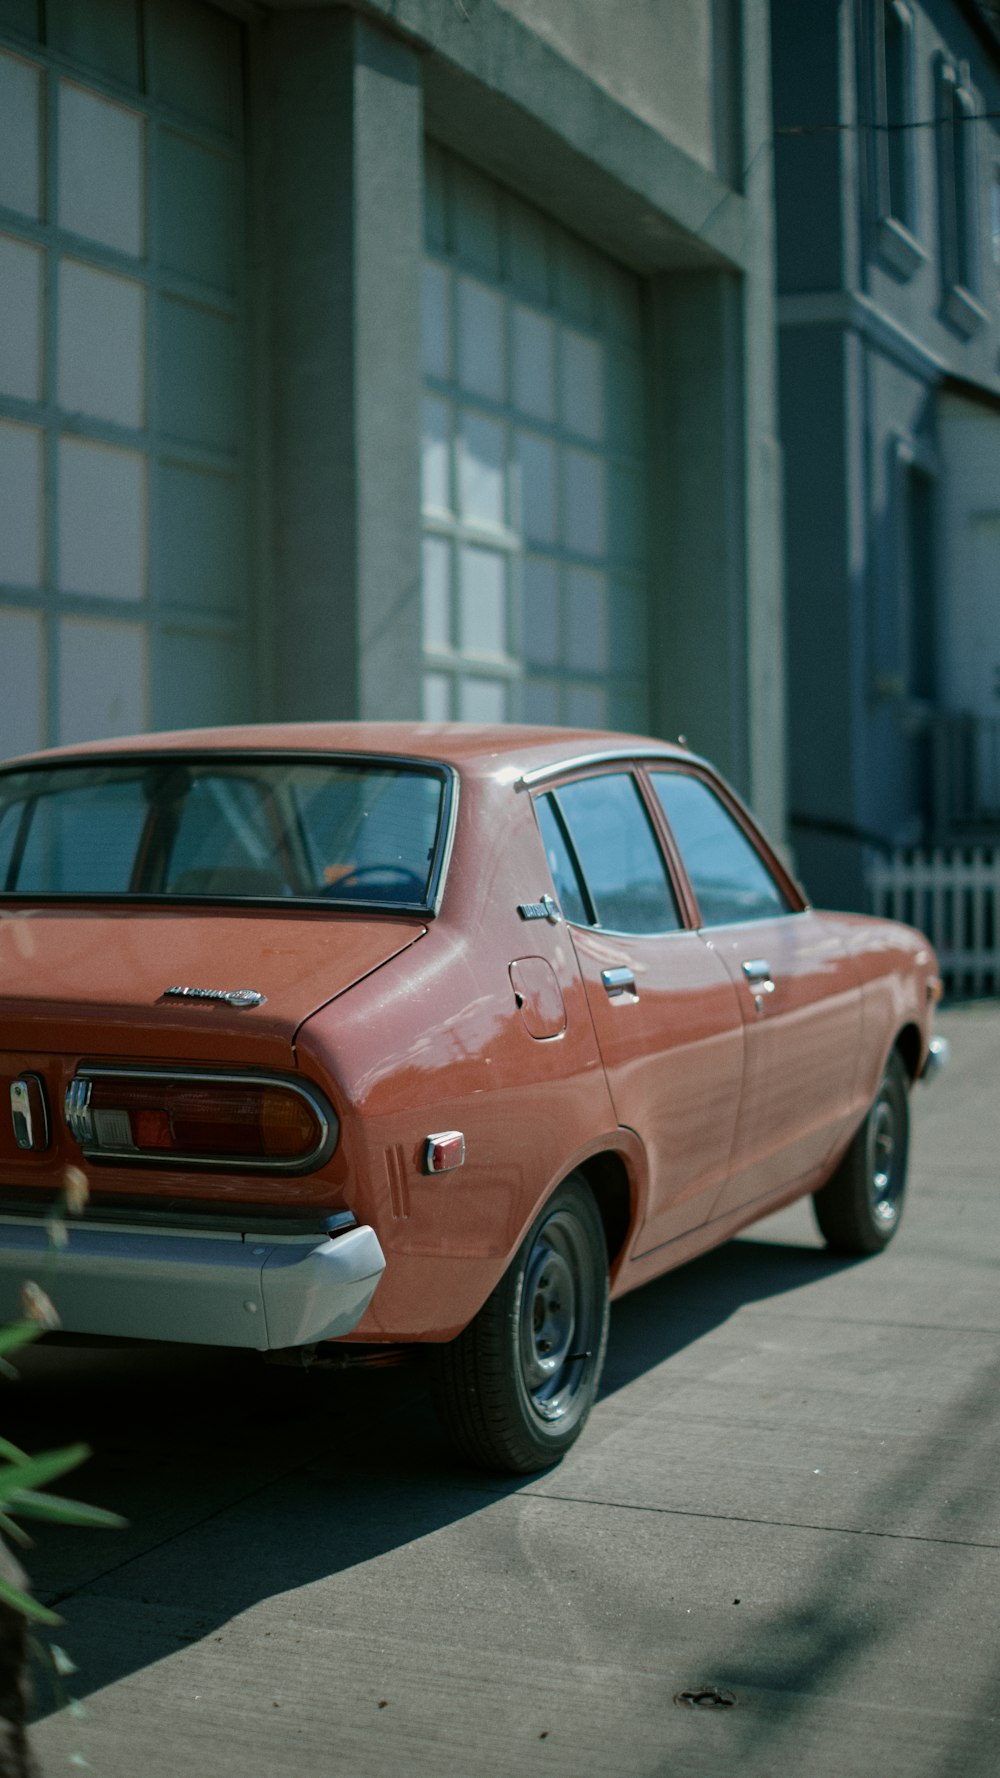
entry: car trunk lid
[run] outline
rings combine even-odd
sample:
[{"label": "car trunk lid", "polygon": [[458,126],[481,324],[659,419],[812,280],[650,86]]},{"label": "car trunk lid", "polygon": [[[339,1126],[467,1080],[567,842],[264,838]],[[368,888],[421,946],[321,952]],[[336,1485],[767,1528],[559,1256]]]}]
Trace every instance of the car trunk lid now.
[{"label": "car trunk lid", "polygon": [[[420,920],[308,909],[164,908],[131,905],[126,908],[36,906],[0,911],[0,1002],[3,1051],[124,1060],[176,1059],[213,1064],[289,1067],[293,1062],[295,1033],[304,1019],[420,938],[427,928]],[[216,996],[169,997],[169,988],[203,989],[223,994],[249,989],[262,996],[259,1004],[240,1005]]]}]

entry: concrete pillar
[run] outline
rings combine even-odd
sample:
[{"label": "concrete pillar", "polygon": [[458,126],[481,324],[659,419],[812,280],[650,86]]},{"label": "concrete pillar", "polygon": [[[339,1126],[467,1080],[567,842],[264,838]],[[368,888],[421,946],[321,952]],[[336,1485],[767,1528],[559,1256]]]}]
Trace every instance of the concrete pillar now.
[{"label": "concrete pillar", "polygon": [[271,654],[272,712],[280,718],[404,717],[418,715],[420,630],[419,337],[423,152],[420,61],[410,48],[349,12],[304,11],[270,15],[261,38],[261,82],[267,93],[268,164],[264,176],[265,354],[269,366],[270,590],[264,636]]}]

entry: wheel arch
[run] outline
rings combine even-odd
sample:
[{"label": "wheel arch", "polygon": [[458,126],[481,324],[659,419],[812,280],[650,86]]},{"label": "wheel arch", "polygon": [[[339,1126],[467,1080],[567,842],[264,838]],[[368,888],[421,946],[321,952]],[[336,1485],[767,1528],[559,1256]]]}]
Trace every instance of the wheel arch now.
[{"label": "wheel arch", "polygon": [[916,1024],[911,1022],[904,1026],[897,1035],[893,1049],[899,1054],[909,1077],[911,1084],[917,1077],[924,1049],[924,1041],[920,1031]]},{"label": "wheel arch", "polygon": [[619,1260],[627,1248],[634,1218],[633,1188],[628,1168],[621,1154],[613,1150],[603,1150],[579,1162],[573,1170],[585,1180],[594,1198],[603,1224],[609,1259],[609,1270],[613,1277]]}]

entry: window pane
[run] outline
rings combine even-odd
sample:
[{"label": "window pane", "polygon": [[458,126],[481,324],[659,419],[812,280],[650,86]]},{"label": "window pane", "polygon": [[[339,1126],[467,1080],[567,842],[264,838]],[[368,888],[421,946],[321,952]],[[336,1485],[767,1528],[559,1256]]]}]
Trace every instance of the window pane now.
[{"label": "window pane", "polygon": [[506,720],[506,688],[504,682],[463,676],[459,683],[459,720],[490,725],[502,723]]},{"label": "window pane", "polygon": [[628,773],[616,773],[582,780],[559,789],[556,799],[566,821],[601,926],[610,930],[642,934],[660,933],[678,929],[680,920],[660,853],[636,784]]},{"label": "window pane", "polygon": [[236,447],[238,428],[238,407],[235,328],[232,318],[180,300],[162,296],[158,306],[157,384],[160,425],[175,438],[228,450]]},{"label": "window pane", "polygon": [[227,157],[172,131],[160,130],[156,160],[156,208],[159,257],[164,266],[218,288],[229,291],[234,287],[236,258],[234,184],[233,164]]},{"label": "window pane", "polygon": [[599,442],[604,435],[604,365],[602,349],[598,341],[564,328],[560,334],[560,378],[562,419],[568,430]]},{"label": "window pane", "polygon": [[579,553],[594,556],[603,554],[606,546],[605,462],[598,456],[572,449],[562,452],[563,512],[563,538],[568,548]]},{"label": "window pane", "polygon": [[525,722],[531,724],[554,725],[560,722],[560,688],[557,682],[529,676],[523,685],[521,696],[522,715]]},{"label": "window pane", "polygon": [[499,553],[472,546],[461,546],[459,560],[459,609],[460,647],[464,653],[502,655],[506,654],[506,558]]},{"label": "window pane", "polygon": [[[59,585],[62,590],[140,600],[146,592],[146,464],[142,455],[66,437],[59,442]],[[183,537],[174,542],[183,551]]]},{"label": "window pane", "polygon": [[535,807],[555,891],[565,919],[581,925],[589,924],[589,918],[574,865],[550,798],[544,796],[536,800]]},{"label": "window pane", "polygon": [[582,685],[570,683],[566,688],[565,701],[566,722],[571,726],[585,728],[605,728],[607,724],[605,693],[601,686],[592,684]]},{"label": "window pane", "polygon": [[[148,810],[140,779],[134,776],[130,782],[92,782],[66,794],[42,795],[36,799],[15,887],[23,893],[69,892],[88,893],[126,893]],[[30,774],[27,788],[43,790],[48,780]]]},{"label": "window pane", "polygon": [[449,276],[445,269],[435,264],[425,263],[423,267],[421,313],[422,335],[422,363],[425,374],[446,380],[450,374],[450,342],[449,337],[450,303]]},{"label": "window pane", "polygon": [[40,399],[42,391],[42,253],[36,248],[6,235],[0,238],[0,392],[29,400]]},{"label": "window pane", "polygon": [[504,523],[505,513],[504,488],[504,430],[501,424],[467,412],[461,422],[459,478],[462,517],[475,522],[499,526]]},{"label": "window pane", "polygon": [[450,436],[451,412],[447,403],[433,398],[425,398],[422,405],[422,501],[424,510],[447,513],[451,506],[450,479]]},{"label": "window pane", "polygon": [[60,622],[59,691],[59,741],[65,743],[137,733],[146,727],[146,634],[140,626],[109,621],[69,618]]},{"label": "window pane", "polygon": [[144,415],[144,292],[139,285],[72,260],[61,264],[58,339],[58,400],[66,412],[79,412],[131,427],[141,427]]},{"label": "window pane", "polygon": [[448,540],[434,536],[427,536],[423,542],[422,616],[424,646],[446,649],[451,646],[451,612],[450,579],[451,546]]},{"label": "window pane", "polygon": [[226,612],[238,612],[245,592],[244,552],[246,547],[246,524],[238,479],[210,470],[161,461],[157,471],[156,528],[156,555],[159,589],[164,603],[174,609]]},{"label": "window pane", "polygon": [[58,219],[64,228],[136,257],[143,252],[144,228],[143,118],[71,82],[61,82],[59,92]]},{"label": "window pane", "polygon": [[786,899],[742,829],[705,784],[684,773],[652,773],[654,789],[672,829],[698,901],[704,926],[770,918],[788,911]]},{"label": "window pane", "polygon": [[521,523],[526,539],[535,543],[554,543],[558,535],[558,522],[556,472],[556,448],[551,441],[532,433],[518,432],[516,440],[517,464],[520,489]]},{"label": "window pane", "polygon": [[40,141],[39,116],[40,71],[33,65],[7,53],[0,53],[0,204],[32,217],[40,216]]},{"label": "window pane", "polygon": [[544,420],[552,420],[555,416],[555,377],[554,324],[549,318],[521,305],[515,305],[512,312],[513,371],[513,401],[520,410]]},{"label": "window pane", "polygon": [[177,629],[163,631],[158,638],[158,668],[156,692],[155,725],[159,727],[188,727],[244,721],[251,718],[250,691],[243,649],[235,639],[210,637]]},{"label": "window pane", "polygon": [[560,644],[557,570],[554,563],[530,556],[523,565],[523,629],[525,657],[532,665],[555,666],[560,663]]},{"label": "window pane", "polygon": [[449,720],[451,713],[450,690],[450,681],[447,675],[434,673],[423,674],[422,685],[422,708],[421,712],[423,720],[433,722],[444,722]]},{"label": "window pane", "polygon": [[578,671],[606,671],[608,663],[607,589],[605,576],[593,569],[571,569],[565,575],[565,625],[567,666]]},{"label": "window pane", "polygon": [[485,286],[466,278],[458,280],[458,331],[459,379],[464,389],[500,402],[504,392],[503,299]]},{"label": "window pane", "polygon": [[38,430],[21,425],[0,422],[0,580],[16,585],[38,586],[42,576],[42,436]]},{"label": "window pane", "polygon": [[44,645],[44,621],[38,613],[9,609],[0,611],[0,662],[2,666],[3,695],[0,699],[0,759],[41,747],[45,744]]}]

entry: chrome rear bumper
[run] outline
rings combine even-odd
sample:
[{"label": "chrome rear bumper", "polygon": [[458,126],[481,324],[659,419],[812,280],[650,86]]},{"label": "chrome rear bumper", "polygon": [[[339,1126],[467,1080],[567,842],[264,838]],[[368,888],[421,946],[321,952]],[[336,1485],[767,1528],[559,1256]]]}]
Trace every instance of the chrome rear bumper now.
[{"label": "chrome rear bumper", "polygon": [[0,1217],[0,1320],[18,1319],[21,1286],[28,1277],[41,1283],[52,1299],[64,1330],[75,1332],[268,1350],[312,1343],[352,1331],[370,1302],[386,1262],[373,1228],[355,1226],[331,1233],[280,1235],[192,1229],[80,1223],[69,1226],[66,1246],[53,1251],[48,1222],[38,1217],[4,1215]]}]

